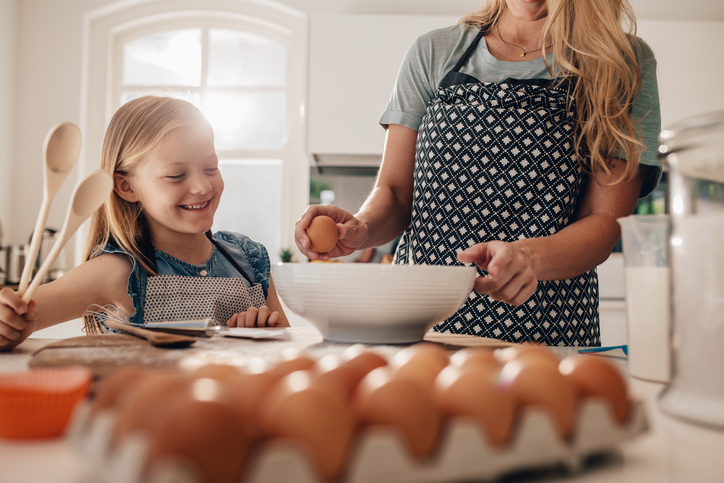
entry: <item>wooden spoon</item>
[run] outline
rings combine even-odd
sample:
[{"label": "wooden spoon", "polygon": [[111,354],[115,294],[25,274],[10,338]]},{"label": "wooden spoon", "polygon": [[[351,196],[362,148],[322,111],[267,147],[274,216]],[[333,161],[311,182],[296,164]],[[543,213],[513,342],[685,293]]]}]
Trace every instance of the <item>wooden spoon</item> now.
[{"label": "wooden spoon", "polygon": [[52,265],[66,242],[77,230],[80,225],[108,199],[113,187],[113,180],[110,174],[100,169],[92,172],[87,177],[77,184],[73,192],[63,227],[56,242],[29,286],[23,295],[23,301],[27,304],[32,298],[33,294]]},{"label": "wooden spoon", "polygon": [[77,160],[81,146],[81,133],[79,128],[74,124],[66,122],[58,124],[49,130],[44,142],[43,159],[43,171],[44,189],[40,212],[38,216],[33,234],[31,239],[30,250],[27,255],[18,290],[19,293],[24,293],[27,289],[36,259],[52,201]]},{"label": "wooden spoon", "polygon": [[189,346],[197,340],[194,337],[148,330],[111,320],[103,321],[107,327],[129,333],[147,340],[153,345],[159,347],[182,347]]}]

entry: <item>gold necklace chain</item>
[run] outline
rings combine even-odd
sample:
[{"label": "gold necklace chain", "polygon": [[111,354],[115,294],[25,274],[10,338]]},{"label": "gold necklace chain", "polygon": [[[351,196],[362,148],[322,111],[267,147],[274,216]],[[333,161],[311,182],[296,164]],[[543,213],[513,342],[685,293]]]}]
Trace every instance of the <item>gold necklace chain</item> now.
[{"label": "gold necklace chain", "polygon": [[[499,30],[499,26],[496,26],[496,30],[498,35],[498,38],[504,43],[511,46],[518,48],[522,50],[522,52],[519,57],[525,57],[528,53],[532,53],[537,52],[542,50],[543,48],[541,48],[534,50],[527,51],[522,47],[518,45],[514,44],[508,42],[503,39]],[[544,48],[546,48],[547,49],[553,46],[552,45],[552,44]]]}]

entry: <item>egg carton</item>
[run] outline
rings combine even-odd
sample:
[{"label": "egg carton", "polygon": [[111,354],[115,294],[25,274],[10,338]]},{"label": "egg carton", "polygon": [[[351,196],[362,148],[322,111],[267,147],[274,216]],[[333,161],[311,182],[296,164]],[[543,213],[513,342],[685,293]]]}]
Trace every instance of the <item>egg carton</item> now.
[{"label": "egg carton", "polygon": [[[503,446],[490,445],[482,426],[467,418],[452,418],[445,423],[437,449],[431,457],[422,460],[410,454],[401,435],[392,428],[370,427],[360,430],[351,451],[345,471],[336,483],[435,483],[490,480],[515,472],[563,466],[569,472],[585,471],[585,460],[591,456],[611,452],[621,443],[647,431],[648,423],[643,404],[636,400],[631,401],[629,417],[623,424],[615,421],[608,401],[590,397],[579,404],[577,420],[569,439],[561,439],[550,414],[542,408],[530,407],[521,412],[509,442]],[[91,417],[87,405],[79,408],[69,434],[73,444],[89,463],[92,480],[101,483],[201,483],[192,469],[177,460],[155,466],[152,472],[145,471],[148,440],[143,433],[133,434],[113,449],[111,443],[115,420],[112,412],[106,410]],[[240,483],[330,483],[320,476],[304,446],[291,440],[271,440],[261,445],[250,461]]]}]

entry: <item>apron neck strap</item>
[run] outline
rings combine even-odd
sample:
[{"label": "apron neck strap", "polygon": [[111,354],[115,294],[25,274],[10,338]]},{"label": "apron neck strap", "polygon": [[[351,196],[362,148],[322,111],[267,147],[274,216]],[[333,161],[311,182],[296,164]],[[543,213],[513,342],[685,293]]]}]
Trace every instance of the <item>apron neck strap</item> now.
[{"label": "apron neck strap", "polygon": [[452,70],[454,72],[458,72],[463,67],[475,50],[483,37],[487,31],[489,26],[484,26],[486,27],[481,27],[479,32],[463,54],[458,61]]},{"label": "apron neck strap", "polygon": [[252,281],[245,271],[228,252],[220,243],[213,238],[211,230],[209,230],[205,233],[207,237],[221,254],[228,260],[243,277],[249,282],[250,286],[254,285]]}]

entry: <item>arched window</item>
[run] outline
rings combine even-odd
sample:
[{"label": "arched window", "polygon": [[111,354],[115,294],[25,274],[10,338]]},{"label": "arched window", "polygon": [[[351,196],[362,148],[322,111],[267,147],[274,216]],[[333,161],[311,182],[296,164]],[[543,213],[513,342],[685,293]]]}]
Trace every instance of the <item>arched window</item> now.
[{"label": "arched window", "polygon": [[[308,202],[308,162],[304,153],[304,114],[306,22],[303,16],[271,2],[261,5],[257,2],[227,2],[220,0],[205,0],[202,11],[178,8],[178,2],[150,2],[90,21],[88,41],[108,39],[106,47],[89,45],[89,59],[105,60],[106,72],[98,71],[94,82],[94,66],[89,64],[89,119],[103,112],[104,130],[113,113],[125,102],[146,94],[169,95],[186,99],[198,106],[214,127],[216,146],[226,187],[215,220],[214,228],[244,233],[266,245],[273,262],[278,260],[280,251],[293,245],[293,224]],[[87,127],[93,137],[101,133],[90,122]],[[96,82],[105,82],[102,102]],[[86,163],[89,169],[97,167],[97,161]],[[211,10],[214,6],[227,8],[226,11]],[[202,2],[182,2],[187,6]]]}]

